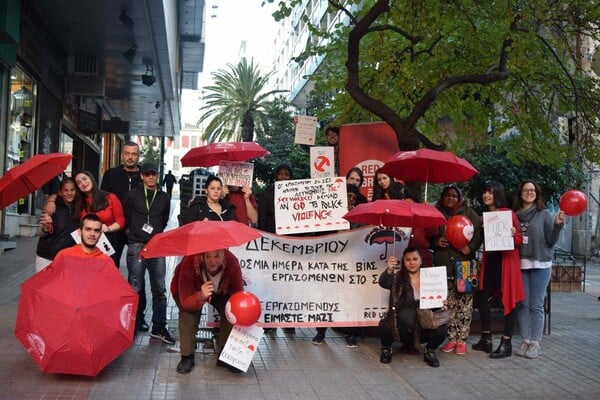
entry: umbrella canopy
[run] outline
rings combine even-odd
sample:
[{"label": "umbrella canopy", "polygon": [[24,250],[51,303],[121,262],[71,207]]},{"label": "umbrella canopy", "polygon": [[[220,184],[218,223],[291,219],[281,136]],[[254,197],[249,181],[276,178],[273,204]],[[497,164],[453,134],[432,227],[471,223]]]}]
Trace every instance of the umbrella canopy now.
[{"label": "umbrella canopy", "polygon": [[442,213],[435,207],[404,200],[376,200],[372,202],[360,204],[355,207],[342,217],[349,221],[366,224],[396,227],[426,227],[437,226],[446,224],[446,220]]},{"label": "umbrella canopy", "polygon": [[143,258],[154,258],[158,257],[182,255],[182,256],[195,254],[237,246],[261,237],[261,232],[237,221],[195,221],[166,232],[160,233],[152,237],[140,254]]},{"label": "umbrella canopy", "polygon": [[131,287],[116,268],[110,258],[85,258],[74,256],[59,256],[47,267],[24,282],[21,287],[15,331],[16,336],[43,372],[47,372],[95,376],[107,365],[132,345],[138,301],[138,295]]},{"label": "umbrella canopy", "polygon": [[21,198],[38,189],[55,177],[64,171],[72,158],[72,154],[56,153],[35,155],[25,162],[8,170],[4,176],[0,179],[0,209],[4,208]]},{"label": "umbrella canopy", "polygon": [[204,146],[193,148],[186,153],[181,159],[181,163],[183,167],[208,167],[217,165],[222,161],[244,161],[262,156],[268,153],[266,149],[259,145],[253,142],[219,142]]},{"label": "umbrella canopy", "polygon": [[393,155],[384,165],[381,169],[381,171],[393,177],[403,180],[430,183],[445,183],[469,181],[478,171],[467,160],[457,157],[454,153],[443,151],[437,151],[429,149],[421,149],[414,151],[401,151]]}]

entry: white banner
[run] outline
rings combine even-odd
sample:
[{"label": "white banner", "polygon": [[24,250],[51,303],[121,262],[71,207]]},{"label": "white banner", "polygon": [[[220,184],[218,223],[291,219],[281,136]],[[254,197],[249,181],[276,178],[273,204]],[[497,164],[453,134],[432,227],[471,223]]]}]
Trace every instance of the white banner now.
[{"label": "white banner", "polygon": [[279,181],[275,182],[275,210],[276,232],[280,234],[288,234],[327,231],[336,231],[349,228],[349,222],[341,217],[347,213],[347,198],[345,177]]},{"label": "white banner", "polygon": [[286,237],[264,232],[262,237],[244,245],[230,249],[239,259],[244,280],[247,285],[244,289],[257,295],[262,304],[262,314],[258,325],[269,327],[325,327],[376,326],[386,311],[390,292],[378,285],[379,274],[386,269],[385,260],[393,254],[400,259],[412,232],[410,228],[391,229],[371,226],[317,237]]},{"label": "white banner", "polygon": [[318,120],[317,121],[317,117],[311,116],[300,115],[294,117],[295,125],[295,136],[294,143],[299,144],[311,145],[311,146],[315,144],[316,133]]}]

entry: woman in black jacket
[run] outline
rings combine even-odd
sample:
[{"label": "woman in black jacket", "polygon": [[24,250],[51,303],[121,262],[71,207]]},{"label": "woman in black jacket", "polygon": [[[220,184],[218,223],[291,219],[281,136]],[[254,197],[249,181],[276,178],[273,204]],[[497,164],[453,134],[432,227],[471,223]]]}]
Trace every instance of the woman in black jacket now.
[{"label": "woman in black jacket", "polygon": [[234,206],[222,199],[223,185],[219,177],[212,175],[207,178],[205,185],[205,189],[206,195],[202,196],[198,196],[193,199],[187,211],[181,217],[180,225],[184,225],[194,221],[210,220],[217,221],[227,221],[231,220],[238,221],[234,210]]},{"label": "woman in black jacket", "polygon": [[58,191],[54,201],[56,208],[52,217],[52,222],[43,222],[47,220],[43,217],[38,228],[39,239],[36,252],[36,263],[35,261],[36,272],[40,271],[51,263],[58,251],[76,244],[70,233],[79,228],[80,222],[79,218],[82,206],[80,197],[72,178],[67,177],[60,182]]}]

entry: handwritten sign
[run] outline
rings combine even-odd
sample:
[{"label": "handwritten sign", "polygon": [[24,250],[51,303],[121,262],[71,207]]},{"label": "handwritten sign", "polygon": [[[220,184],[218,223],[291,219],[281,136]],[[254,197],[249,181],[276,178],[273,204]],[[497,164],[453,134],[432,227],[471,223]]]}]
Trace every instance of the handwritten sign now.
[{"label": "handwritten sign", "polygon": [[335,171],[334,146],[324,146],[322,147],[311,147],[310,152],[310,166],[311,178],[314,179],[331,177],[335,177]]},{"label": "handwritten sign", "polygon": [[241,370],[246,372],[251,362],[263,334],[263,328],[256,325],[248,326],[244,326],[234,325],[232,330],[224,347],[219,357],[220,360]]},{"label": "handwritten sign", "polygon": [[[105,234],[102,233],[98,242],[97,247],[105,254],[109,256],[113,255],[115,252],[115,250]],[[78,229],[70,233],[76,244],[81,244],[81,237]]]},{"label": "handwritten sign", "polygon": [[288,237],[262,232],[262,237],[241,246],[230,248],[239,260],[246,290],[256,294],[262,304],[262,315],[257,325],[267,327],[315,327],[376,326],[387,311],[390,291],[380,287],[378,281],[380,273],[386,269],[385,261],[391,254],[400,258],[411,236],[411,228],[385,228],[372,226],[315,237]]},{"label": "handwritten sign", "polygon": [[447,299],[447,269],[445,265],[441,267],[429,267],[420,269],[420,308],[422,309],[439,308],[443,306],[443,300]]},{"label": "handwritten sign", "polygon": [[296,122],[295,129],[295,138],[294,143],[299,144],[311,145],[311,146],[315,144],[316,133],[317,127],[317,117],[311,116],[306,116],[301,115],[293,117]]},{"label": "handwritten sign", "polygon": [[241,187],[246,186],[252,187],[253,177],[253,170],[254,166],[252,163],[231,161],[220,161],[218,174],[224,185],[237,186]]},{"label": "handwritten sign", "polygon": [[513,227],[512,222],[512,211],[496,211],[492,212],[483,212],[484,244],[485,251],[489,251],[514,250],[514,241],[511,229]]},{"label": "handwritten sign", "polygon": [[341,217],[347,213],[347,205],[346,182],[345,177],[336,177],[332,178],[279,181],[275,182],[275,211],[276,233],[281,234],[286,234],[325,231],[333,231],[349,229],[349,222]]}]

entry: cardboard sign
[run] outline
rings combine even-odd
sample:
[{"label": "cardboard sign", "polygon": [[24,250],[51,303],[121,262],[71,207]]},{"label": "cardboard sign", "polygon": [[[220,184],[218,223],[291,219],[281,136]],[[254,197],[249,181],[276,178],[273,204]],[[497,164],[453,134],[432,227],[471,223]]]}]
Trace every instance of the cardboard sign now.
[{"label": "cardboard sign", "polygon": [[288,234],[349,229],[349,222],[342,218],[347,212],[347,198],[345,177],[336,177],[334,178],[279,181],[275,182],[275,211],[276,233],[281,234]]},{"label": "cardboard sign", "polygon": [[220,161],[219,165],[218,176],[222,180],[224,185],[237,186],[241,187],[245,186],[252,187],[253,177],[253,172],[254,164],[245,162],[227,161]]},{"label": "cardboard sign", "polygon": [[310,152],[310,171],[312,179],[326,178],[335,176],[335,171],[334,146],[324,146],[322,147],[311,147]]},{"label": "cardboard sign", "polygon": [[295,138],[294,143],[299,144],[311,145],[315,145],[317,125],[317,117],[313,116],[306,116],[300,115],[294,117],[295,123]]},{"label": "cardboard sign", "polygon": [[514,250],[514,241],[511,229],[513,227],[512,222],[512,211],[495,211],[493,212],[483,212],[484,247],[485,251],[491,251]]},{"label": "cardboard sign", "polygon": [[422,309],[439,308],[443,306],[443,302],[447,297],[447,269],[445,265],[441,267],[428,267],[420,269],[420,308]]},{"label": "cardboard sign", "polygon": [[248,326],[244,326],[234,325],[232,330],[224,347],[219,357],[220,360],[241,370],[246,372],[258,347],[259,343],[264,331],[263,328],[256,325]]}]

